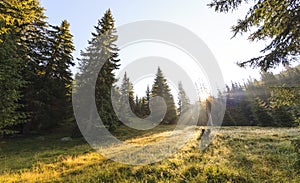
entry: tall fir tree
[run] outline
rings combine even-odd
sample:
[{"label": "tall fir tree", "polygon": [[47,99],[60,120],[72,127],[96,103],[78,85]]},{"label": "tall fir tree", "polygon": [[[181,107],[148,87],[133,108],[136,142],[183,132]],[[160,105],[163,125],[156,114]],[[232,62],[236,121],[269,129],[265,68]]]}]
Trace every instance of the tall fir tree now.
[{"label": "tall fir tree", "polygon": [[34,21],[23,28],[21,34],[21,48],[19,51],[25,65],[22,70],[22,74],[23,78],[27,81],[27,85],[22,89],[22,94],[23,96],[21,101],[24,106],[23,110],[28,114],[28,122],[23,125],[23,133],[26,134],[32,131],[38,131],[42,126],[41,117],[48,111],[44,103],[44,96],[47,91],[44,90],[43,87],[45,83],[43,76],[45,73],[44,67],[47,62],[47,55],[50,51],[48,36],[47,31],[49,27],[48,23],[46,22],[46,18],[47,18],[44,14],[44,8],[40,5],[38,1],[31,1],[33,8],[35,8],[35,17]]},{"label": "tall fir tree", "polygon": [[[119,64],[118,53],[119,50],[115,44],[117,38],[114,20],[110,10],[107,10],[101,20],[99,20],[97,26],[95,26],[95,33],[92,33],[92,38],[89,42],[86,50],[81,52],[80,67],[80,72],[85,75],[96,72],[92,69],[102,67],[97,79],[95,95],[96,99],[96,103],[98,111],[103,122],[110,130],[114,130],[119,123],[116,115],[112,106],[111,93],[113,86],[116,81],[114,71],[119,68]],[[82,83],[88,84],[88,80]],[[78,76],[80,79],[80,74]]]},{"label": "tall fir tree", "polygon": [[25,82],[21,77],[20,68],[22,66],[21,61],[17,54],[17,43],[14,38],[13,34],[8,34],[2,35],[0,37],[6,37],[3,39],[7,41],[5,41],[0,43],[0,91],[1,95],[0,100],[0,136],[19,132],[14,127],[18,124],[24,122],[24,113],[20,112],[21,105],[19,103],[21,96],[20,89],[24,86]]},{"label": "tall fir tree", "polygon": [[[10,106],[11,111],[7,112],[10,113],[14,111],[15,115],[11,120],[21,122],[16,113],[28,116],[28,121],[32,121],[34,112],[38,108],[34,108],[32,104],[38,104],[36,97],[38,93],[36,89],[36,84],[38,80],[38,76],[41,72],[40,67],[44,60],[44,49],[47,48],[46,43],[45,29],[48,25],[44,20],[46,18],[43,13],[44,9],[42,8],[37,0],[17,1],[4,0],[0,2],[0,8],[1,12],[0,19],[0,42],[2,43],[1,48],[6,49],[5,52],[10,51],[10,56],[5,56],[2,61],[11,59],[10,64],[17,64],[13,67],[7,67],[5,75],[8,77],[12,76],[16,79],[11,80],[14,89],[10,88],[6,89],[5,93],[10,92],[12,96],[10,100],[15,102],[14,107]],[[14,128],[14,133],[20,129]],[[10,49],[7,49],[6,45],[10,45]],[[13,104],[8,101],[7,105]],[[5,64],[0,66],[5,68]]]},{"label": "tall fir tree", "polygon": [[149,104],[146,98],[147,97],[142,97],[140,100],[140,116],[143,118],[147,117],[150,113],[149,106]]},{"label": "tall fir tree", "polygon": [[134,95],[133,86],[130,80],[127,76],[127,73],[125,72],[120,89],[120,109],[122,112],[121,117],[124,118],[120,120],[123,121],[127,120],[126,121],[130,122],[130,118],[133,117],[128,114],[136,112],[135,111],[135,107],[139,105],[138,103],[136,104],[134,100]]},{"label": "tall fir tree", "polygon": [[189,98],[188,97],[184,89],[181,80],[178,84],[178,111],[179,115],[187,110],[190,104]]},{"label": "tall fir tree", "polygon": [[43,75],[41,75],[41,79],[44,83],[41,83],[41,87],[42,91],[40,100],[43,104],[43,110],[39,110],[39,129],[46,129],[57,126],[58,124],[63,123],[66,119],[71,117],[71,94],[72,74],[69,67],[74,66],[73,60],[72,53],[75,49],[72,41],[72,35],[70,32],[69,27],[70,27],[69,23],[65,19],[60,26],[51,26],[52,29],[48,31],[48,44],[49,50],[46,54],[46,61],[44,65],[43,71]]},{"label": "tall fir tree", "polygon": [[134,108],[134,112],[137,116],[142,117],[143,117],[143,115],[141,109],[142,109],[141,106],[141,100],[138,96],[137,94],[135,98]]},{"label": "tall fir tree", "polygon": [[144,115],[150,115],[150,102],[151,92],[148,84],[147,86],[146,93],[146,97],[144,102],[143,103],[142,108],[144,109],[141,111],[144,111]]},{"label": "tall fir tree", "polygon": [[167,110],[165,116],[163,120],[163,123],[168,124],[175,124],[177,121],[177,113],[175,103],[173,97],[171,93],[170,87],[168,86],[167,81],[164,76],[161,69],[158,66],[158,68],[154,83],[152,87],[152,91],[151,93],[152,97],[158,96],[163,97],[167,106]]}]

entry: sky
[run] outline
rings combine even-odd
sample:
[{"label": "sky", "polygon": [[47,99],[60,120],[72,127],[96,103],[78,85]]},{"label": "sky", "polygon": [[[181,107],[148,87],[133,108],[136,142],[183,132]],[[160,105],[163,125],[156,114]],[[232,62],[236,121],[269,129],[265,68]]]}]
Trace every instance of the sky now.
[{"label": "sky", "polygon": [[[87,42],[91,37],[91,32],[94,32],[94,27],[109,7],[115,19],[117,27],[123,25],[137,21],[146,20],[153,20],[166,21],[177,24],[184,27],[194,33],[203,40],[213,54],[221,69],[225,83],[229,83],[232,81],[237,81],[242,82],[250,77],[259,79],[259,69],[244,68],[240,68],[234,63],[249,59],[259,55],[259,51],[265,47],[267,43],[261,42],[249,42],[246,35],[239,36],[231,40],[233,34],[230,28],[240,19],[244,17],[248,9],[247,5],[243,6],[236,12],[224,14],[215,12],[207,6],[210,0],[191,0],[187,1],[179,0],[153,0],[149,1],[141,0],[132,0],[128,1],[122,0],[64,0],[40,0],[41,4],[46,10],[45,14],[48,18],[48,22],[52,24],[59,25],[65,18],[71,25],[71,31],[74,36],[73,40],[75,45],[76,50],[73,55],[75,59],[80,57],[80,50],[84,50],[88,46]],[[128,60],[138,59],[134,54],[139,53],[138,57],[151,56],[150,54],[158,55],[169,59],[180,58],[187,58],[183,56],[179,57],[181,53],[171,48],[164,48],[164,51],[153,49],[157,46],[148,43],[141,46],[135,45],[125,52],[120,54],[121,64],[125,65]],[[146,50],[146,48],[151,49],[151,53],[138,51],[141,50]],[[192,73],[192,68],[186,68],[188,73]],[[78,69],[74,68],[71,70],[75,73]],[[132,81],[138,85],[139,81]],[[203,80],[196,77],[195,80]],[[146,85],[140,85],[142,89]],[[121,74],[125,71],[119,71]]]}]

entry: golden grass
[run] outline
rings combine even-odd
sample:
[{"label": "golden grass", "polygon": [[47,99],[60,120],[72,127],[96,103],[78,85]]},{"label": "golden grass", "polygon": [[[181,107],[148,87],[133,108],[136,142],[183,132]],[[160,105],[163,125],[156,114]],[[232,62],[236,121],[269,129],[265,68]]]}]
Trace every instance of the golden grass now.
[{"label": "golden grass", "polygon": [[[22,168],[3,171],[0,177],[0,182],[300,182],[300,177],[296,170],[292,168],[297,154],[291,145],[291,140],[300,138],[300,130],[296,128],[269,128],[235,127],[233,128],[222,128],[217,134],[211,145],[204,151],[199,151],[199,143],[197,139],[201,130],[196,131],[186,145],[180,149],[180,151],[171,157],[160,162],[147,165],[135,165],[137,166],[126,165],[108,160],[94,151],[89,151],[74,155],[71,153],[57,156],[52,162],[36,162],[31,168]],[[128,140],[127,142],[140,144],[147,143],[154,143],[168,136],[171,133],[167,131]]]}]

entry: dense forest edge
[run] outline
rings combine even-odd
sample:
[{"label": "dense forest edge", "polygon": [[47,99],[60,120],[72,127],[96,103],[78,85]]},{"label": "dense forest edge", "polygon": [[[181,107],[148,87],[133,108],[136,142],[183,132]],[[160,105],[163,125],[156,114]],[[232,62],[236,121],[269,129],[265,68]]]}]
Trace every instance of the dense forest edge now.
[{"label": "dense forest edge", "polygon": [[[44,9],[37,1],[33,0],[28,3],[22,2],[1,2],[1,10],[5,12],[1,18],[0,45],[1,68],[0,77],[1,85],[0,89],[2,93],[0,107],[0,133],[2,137],[14,134],[21,134],[48,133],[61,126],[67,126],[74,129],[74,134],[79,133],[73,113],[71,94],[76,95],[76,88],[88,85],[89,76],[96,72],[93,68],[102,63],[105,63],[97,78],[95,97],[98,112],[106,127],[111,131],[116,130],[122,123],[115,114],[110,97],[113,91],[121,107],[125,100],[129,100],[131,111],[140,118],[145,118],[150,114],[149,103],[151,97],[161,96],[165,99],[167,106],[167,112],[161,124],[176,124],[178,118],[188,105],[200,105],[200,112],[198,125],[207,125],[210,111],[210,105],[218,102],[218,98],[225,99],[227,105],[223,122],[223,126],[259,126],[292,127],[298,126],[300,122],[299,106],[299,76],[300,72],[298,67],[293,68],[286,65],[286,71],[275,75],[270,72],[261,71],[261,80],[250,79],[243,83],[232,83],[226,86],[226,90],[220,91],[218,96],[211,96],[205,99],[200,99],[196,104],[191,104],[184,90],[184,83],[178,83],[179,92],[177,101],[172,95],[162,70],[158,67],[156,77],[152,85],[146,89],[145,96],[135,96],[133,85],[125,73],[120,87],[116,85],[115,71],[120,67],[121,61],[118,57],[118,47],[114,44],[118,38],[113,16],[110,10],[106,11],[104,15],[98,22],[86,49],[82,51],[79,60],[79,72],[73,78],[70,68],[75,63],[72,54],[75,49],[72,40],[73,36],[69,30],[70,24],[65,20],[59,25],[51,25],[46,21],[47,17],[44,14]],[[104,55],[110,55],[104,60],[98,59]]]},{"label": "dense forest edge", "polygon": [[[137,95],[129,74],[125,73],[120,79],[115,74],[122,64],[119,55],[119,49],[116,44],[118,34],[112,12],[109,8],[96,24],[86,47],[81,53],[78,59],[72,58],[75,48],[69,22],[65,19],[58,25],[52,25],[47,20],[44,7],[36,0],[1,0],[0,5],[0,163],[0,182],[300,182],[300,78],[299,51],[300,38],[299,19],[299,0],[261,0],[250,10],[244,20],[239,20],[236,26],[232,26],[234,37],[240,33],[247,33],[250,28],[258,28],[248,36],[251,41],[271,38],[271,42],[263,51],[261,56],[237,63],[241,66],[261,67],[261,78],[238,82],[233,81],[220,89],[217,95],[209,95],[192,102],[185,89],[185,83],[181,82],[177,83],[177,98],[173,95],[163,69],[158,65],[153,82],[148,84],[143,95]],[[199,107],[196,126],[189,140],[176,153],[161,161],[143,165],[124,164],[111,160],[97,152],[83,136],[74,115],[74,96],[78,96],[85,89],[94,89],[97,111],[103,122],[104,126],[91,126],[95,128],[108,129],[117,139],[129,143],[143,145],[157,142],[169,136],[177,128],[180,117],[189,113],[190,108]],[[136,118],[145,119],[149,116],[160,112],[164,107],[151,108],[151,98],[161,96],[166,103],[166,113],[159,124],[151,129],[143,130],[131,128],[122,122],[137,123]],[[212,0],[209,6],[217,12],[227,12],[235,10],[245,1],[239,0]],[[227,105],[221,129],[212,119],[212,107]],[[201,139],[205,133],[211,141],[207,148],[201,149]],[[284,71],[274,74],[268,70],[281,65],[285,66]],[[78,62],[78,73],[72,73],[71,68]],[[90,79],[96,75],[96,86],[91,86]],[[83,101],[83,106],[87,104],[86,111],[92,111],[89,107],[90,101]],[[275,4],[277,11],[270,11]],[[117,145],[116,150],[125,151]],[[196,118],[192,114],[188,120]],[[119,118],[118,113],[124,118]],[[113,102],[111,96],[115,97]],[[103,68],[98,72],[99,67]]]}]

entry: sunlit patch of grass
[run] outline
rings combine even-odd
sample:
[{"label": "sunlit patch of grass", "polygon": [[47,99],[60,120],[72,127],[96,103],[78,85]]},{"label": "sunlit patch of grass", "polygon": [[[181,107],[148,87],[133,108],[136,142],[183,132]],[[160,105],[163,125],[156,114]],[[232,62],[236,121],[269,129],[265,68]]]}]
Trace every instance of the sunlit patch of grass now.
[{"label": "sunlit patch of grass", "polygon": [[[48,141],[41,142],[36,139],[31,139],[8,141],[1,144],[2,148],[0,162],[0,169],[2,173],[0,175],[0,182],[300,182],[300,178],[299,173],[294,166],[297,159],[297,155],[291,141],[300,138],[300,129],[296,128],[269,128],[247,127],[227,127],[221,129],[216,135],[211,144],[205,151],[200,151],[198,138],[201,130],[199,127],[185,146],[169,158],[162,161],[148,165],[140,165],[132,166],[114,162],[105,158],[94,151],[81,139],[76,139],[70,142],[62,143],[56,138],[50,136]],[[145,144],[157,142],[167,137],[173,128],[163,127],[165,129],[141,134],[140,137],[134,136],[131,139],[128,132],[122,132],[128,136],[126,141],[135,144]],[[38,144],[38,148],[34,146]]]}]

